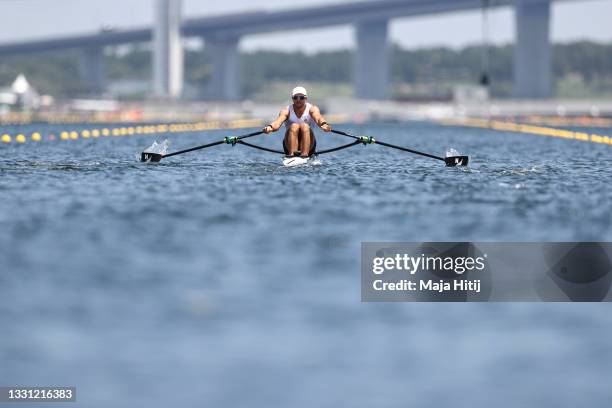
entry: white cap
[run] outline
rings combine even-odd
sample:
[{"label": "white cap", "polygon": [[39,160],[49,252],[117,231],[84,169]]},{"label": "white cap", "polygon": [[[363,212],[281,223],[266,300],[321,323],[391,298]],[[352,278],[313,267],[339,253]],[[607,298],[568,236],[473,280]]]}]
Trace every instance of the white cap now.
[{"label": "white cap", "polygon": [[301,94],[305,96],[307,96],[307,92],[305,88],[301,86],[297,86],[299,87],[295,87],[292,91],[291,96],[292,97],[296,95]]}]

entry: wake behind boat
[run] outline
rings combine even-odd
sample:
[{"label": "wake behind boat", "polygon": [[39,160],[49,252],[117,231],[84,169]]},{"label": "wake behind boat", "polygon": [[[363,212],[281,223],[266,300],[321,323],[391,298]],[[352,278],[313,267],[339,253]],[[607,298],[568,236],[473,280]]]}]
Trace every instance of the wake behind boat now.
[{"label": "wake behind boat", "polygon": [[282,162],[285,167],[293,167],[302,166],[308,164],[310,160],[310,157],[289,156],[283,158]]}]

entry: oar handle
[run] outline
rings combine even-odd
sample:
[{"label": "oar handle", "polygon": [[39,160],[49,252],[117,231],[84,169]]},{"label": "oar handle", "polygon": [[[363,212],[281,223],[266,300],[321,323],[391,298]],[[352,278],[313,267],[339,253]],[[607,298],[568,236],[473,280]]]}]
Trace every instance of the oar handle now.
[{"label": "oar handle", "polygon": [[360,138],[356,136],[352,135],[342,131],[332,129],[331,132],[334,133],[342,135],[355,139],[359,140]]},{"label": "oar handle", "polygon": [[250,137],[259,135],[265,133],[263,130],[259,130],[261,131],[258,131],[247,134],[240,136],[238,136],[238,139],[243,139],[248,138]]}]

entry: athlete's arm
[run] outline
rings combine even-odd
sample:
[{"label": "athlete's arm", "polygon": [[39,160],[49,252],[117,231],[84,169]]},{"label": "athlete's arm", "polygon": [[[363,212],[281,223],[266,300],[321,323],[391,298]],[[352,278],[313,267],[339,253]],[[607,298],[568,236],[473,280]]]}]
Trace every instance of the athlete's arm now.
[{"label": "athlete's arm", "polygon": [[264,133],[268,134],[269,133],[277,131],[288,118],[289,116],[289,112],[287,108],[285,106],[279,113],[279,115],[276,120],[267,125],[262,129]]},{"label": "athlete's arm", "polygon": [[320,110],[317,106],[313,105],[310,110],[310,115],[318,126],[323,130],[326,132],[330,132],[332,130],[331,126],[327,123],[323,117],[320,112]]}]

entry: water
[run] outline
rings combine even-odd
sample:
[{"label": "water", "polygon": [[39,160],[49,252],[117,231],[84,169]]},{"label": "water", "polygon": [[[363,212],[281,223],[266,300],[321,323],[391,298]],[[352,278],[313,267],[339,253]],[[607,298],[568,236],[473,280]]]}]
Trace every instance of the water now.
[{"label": "water", "polygon": [[144,149],[143,151],[149,153],[164,154],[168,153],[169,145],[169,141],[168,139],[164,139],[160,141],[155,140],[152,145]]},{"label": "water", "polygon": [[[612,396],[609,381],[612,354],[609,344],[612,319],[606,304],[360,304],[359,250],[361,241],[414,241],[435,240],[514,241],[612,240],[610,209],[611,146],[478,129],[444,127],[428,124],[379,124],[343,129],[443,156],[451,148],[470,156],[469,168],[445,168],[443,163],[375,145],[359,146],[321,157],[319,166],[283,169],[278,156],[241,146],[219,146],[151,163],[138,163],[139,153],[154,142],[151,136],[130,136],[0,147],[0,385],[77,385],[79,406],[96,407],[237,406],[350,407],[441,406],[474,407],[506,406],[607,407]],[[203,134],[169,135],[171,152],[243,132],[214,131]],[[350,141],[339,135],[318,134],[319,150]],[[277,148],[281,134],[250,139]],[[612,135],[611,128],[597,133]]]}]

